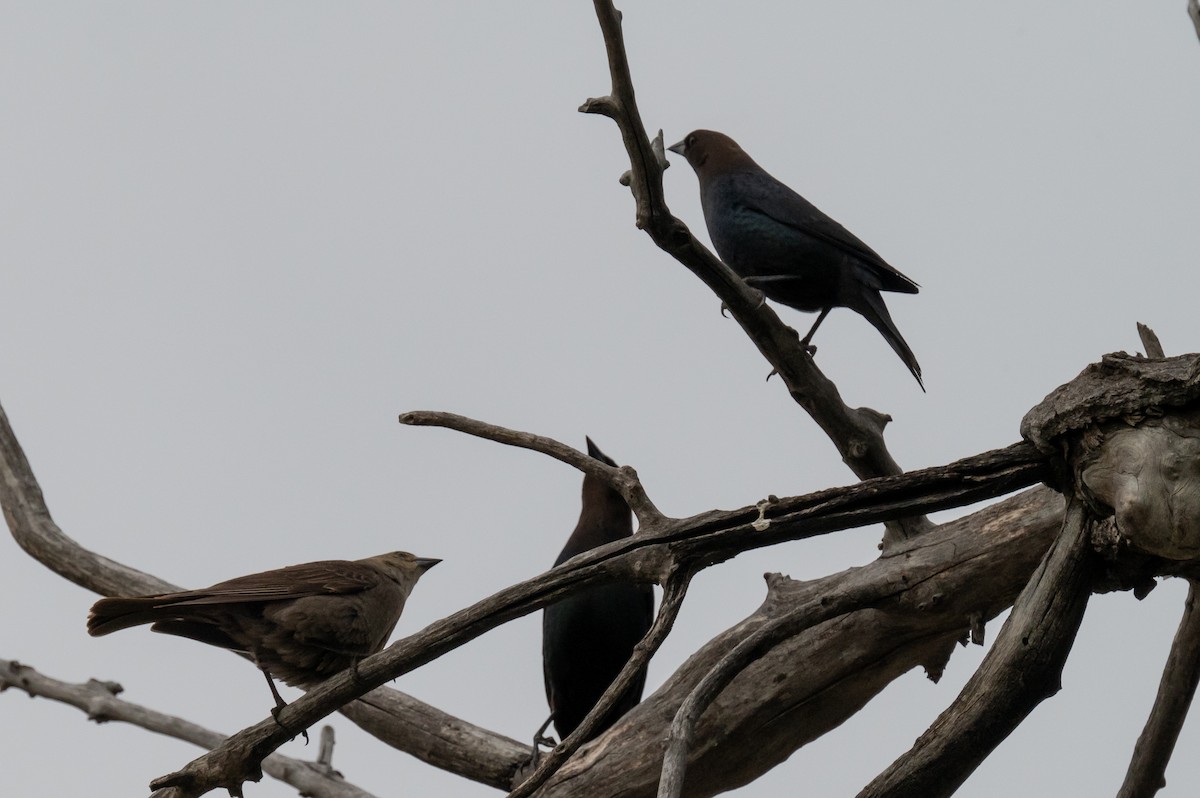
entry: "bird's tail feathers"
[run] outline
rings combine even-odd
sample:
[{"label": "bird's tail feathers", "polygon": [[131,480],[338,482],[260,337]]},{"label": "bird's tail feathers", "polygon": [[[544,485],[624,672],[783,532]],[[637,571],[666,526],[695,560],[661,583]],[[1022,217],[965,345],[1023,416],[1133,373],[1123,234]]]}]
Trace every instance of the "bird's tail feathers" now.
[{"label": "bird's tail feathers", "polygon": [[917,381],[923,392],[925,391],[920,367],[913,353],[895,325],[879,292],[870,290],[862,292],[863,303],[861,308],[854,308],[869,321],[881,334],[905,364]]},{"label": "bird's tail feathers", "polygon": [[161,620],[170,615],[170,606],[176,602],[171,593],[158,596],[126,597],[112,597],[101,599],[94,604],[87,620],[88,633],[92,636],[101,636],[124,629]]}]

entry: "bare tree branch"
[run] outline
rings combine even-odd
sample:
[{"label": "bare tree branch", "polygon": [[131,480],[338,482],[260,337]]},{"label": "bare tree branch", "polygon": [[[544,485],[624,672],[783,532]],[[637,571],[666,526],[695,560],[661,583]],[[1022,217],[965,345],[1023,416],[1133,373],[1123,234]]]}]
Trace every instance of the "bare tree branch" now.
[{"label": "bare tree branch", "polygon": [[884,598],[894,591],[894,587],[884,582],[872,581],[862,584],[847,586],[833,593],[816,596],[765,625],[738,643],[699,681],[679,707],[672,722],[657,798],[682,798],[689,748],[700,716],[735,677],[780,642],[825,621],[868,606]]},{"label": "bare tree branch", "polygon": [[694,572],[687,570],[676,572],[667,583],[663,599],[653,625],[635,648],[630,659],[580,725],[565,740],[561,741],[530,777],[511,792],[508,798],[526,798],[554,775],[576,750],[589,740],[602,720],[629,688],[640,671],[659,648],[671,630],[680,610]]},{"label": "bare tree branch", "polygon": [[990,752],[1042,701],[1061,689],[1061,670],[1073,643],[1090,596],[1094,554],[1087,534],[1090,526],[1085,505],[1079,499],[1069,502],[1061,533],[1017,601],[995,644],[955,701],[917,741],[911,749],[860,792],[857,798],[936,798],[952,795]]},{"label": "bare tree branch", "polygon": [[[886,448],[881,431],[891,417],[869,408],[850,409],[844,404],[835,385],[820,372],[794,330],[783,324],[773,310],[764,303],[761,293],[750,288],[695,238],[684,223],[670,213],[662,191],[663,162],[649,139],[639,113],[621,29],[621,15],[609,0],[593,0],[605,43],[612,82],[610,95],[587,100],[578,110],[607,116],[618,124],[631,164],[629,184],[636,202],[636,225],[647,232],[656,244],[699,277],[717,294],[757,348],[783,380],[792,396],[828,435],[851,470],[862,479],[898,474],[901,470]],[[926,519],[910,518],[888,530],[905,538],[930,528]]]},{"label": "bare tree branch", "polygon": [[581,750],[538,794],[539,798],[590,798],[597,795],[620,795],[624,798],[653,798],[659,781],[668,731],[680,706],[702,678],[739,642],[776,618],[812,602],[875,583],[891,585],[892,596],[869,608],[832,618],[780,643],[734,678],[701,717],[692,740],[684,791],[691,798],[704,798],[747,784],[791,756],[795,750],[845,722],[895,679],[911,669],[944,658],[969,630],[1008,607],[1029,579],[1062,524],[1062,496],[1041,487],[1006,499],[970,516],[950,521],[912,543],[904,553],[880,558],[864,566],[808,582],[797,582],[777,574],[768,576],[768,596],[758,611],[706,643],[599,741]]},{"label": "bare tree branch", "polygon": [[1116,798],[1149,798],[1166,785],[1165,772],[1200,680],[1200,612],[1197,608],[1197,583],[1191,580],[1183,614],[1165,667],[1152,711],[1136,744],[1126,777]]},{"label": "bare tree branch", "polygon": [[[0,693],[11,687],[20,690],[32,697],[42,697],[78,708],[97,724],[112,721],[128,723],[162,735],[194,744],[203,748],[213,748],[226,738],[224,734],[206,729],[195,723],[117,698],[122,689],[117,683],[92,680],[82,684],[72,684],[49,677],[28,666],[13,660],[0,659]],[[276,754],[269,755],[263,762],[263,770],[273,777],[297,789],[300,794],[317,798],[372,798],[371,794],[346,781],[329,767],[325,750],[326,731],[331,735],[330,726],[322,731],[322,753],[317,762],[311,763]]]},{"label": "bare tree branch", "polygon": [[509,429],[451,413],[432,411],[409,411],[399,417],[400,423],[413,426],[432,426],[443,427],[501,443],[540,452],[576,468],[584,473],[602,480],[622,496],[635,514],[642,528],[649,527],[666,518],[655,506],[647,495],[634,470],[628,466],[614,468],[567,445],[543,436]]},{"label": "bare tree branch", "polygon": [[[175,787],[179,796],[197,796],[215,788],[240,789],[241,782],[261,777],[253,761],[368,690],[433,660],[502,623],[541,608],[585,587],[619,579],[663,582],[675,568],[708,567],[745,550],[993,497],[1041,479],[1045,472],[1030,446],[1020,444],[940,469],[930,469],[910,475],[884,478],[780,501],[766,515],[764,526],[758,506],[664,522],[656,532],[644,533],[591,550],[535,578],[522,582],[434,623],[360,663],[355,676],[345,672],[333,677],[269,718],[234,735],[219,748],[194,760],[184,769],[153,781],[153,788]],[[984,480],[972,477],[981,469],[989,474]]]},{"label": "bare tree branch", "polygon": [[1196,30],[1197,36],[1200,37],[1200,0],[1188,0],[1187,10],[1190,17]]},{"label": "bare tree branch", "polygon": [[[363,692],[431,660],[503,622],[535,610],[587,586],[620,578],[661,582],[673,567],[690,559],[708,566],[748,549],[881,521],[887,518],[947,508],[1000,495],[1044,477],[1040,459],[1029,446],[1019,445],[947,466],[775,502],[764,511],[754,505],[730,512],[712,512],[671,522],[652,534],[644,534],[589,552],[540,577],[515,586],[435,624],[361,664],[358,681],[337,676],[284,709],[277,724],[272,718],[244,732],[205,760],[211,763],[221,756],[240,763],[219,778],[233,783],[244,776],[258,776],[256,768],[245,765]],[[52,523],[28,464],[7,423],[0,424],[0,496],[15,537],[33,541],[43,535],[53,535],[55,544],[44,563],[89,588],[98,583],[128,592],[120,583],[123,567],[82,550]],[[92,571],[71,566],[77,551],[90,558]],[[34,545],[26,549],[44,555],[48,548]],[[211,779],[220,768],[208,771]]]}]

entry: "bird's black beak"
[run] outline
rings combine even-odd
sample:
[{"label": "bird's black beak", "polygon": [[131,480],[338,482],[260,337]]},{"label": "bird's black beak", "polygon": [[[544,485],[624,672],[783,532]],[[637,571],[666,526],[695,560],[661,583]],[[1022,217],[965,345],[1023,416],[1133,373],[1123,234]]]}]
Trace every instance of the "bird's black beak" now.
[{"label": "bird's black beak", "polygon": [[441,562],[441,559],[431,558],[416,558],[415,562],[420,568],[422,572],[426,571]]},{"label": "bird's black beak", "polygon": [[680,141],[666,149],[672,152],[680,155],[686,157],[686,139]]}]

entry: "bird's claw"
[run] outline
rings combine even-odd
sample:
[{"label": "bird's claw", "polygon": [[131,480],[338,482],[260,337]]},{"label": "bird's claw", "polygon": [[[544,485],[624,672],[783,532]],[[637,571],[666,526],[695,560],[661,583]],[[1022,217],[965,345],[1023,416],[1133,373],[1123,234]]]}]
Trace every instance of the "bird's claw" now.
[{"label": "bird's claw", "polygon": [[[280,715],[282,711],[288,704],[280,698],[278,703],[270,709],[270,714],[277,725],[281,728],[286,729],[284,725],[280,720]],[[304,739],[305,745],[309,744],[309,736],[306,729],[301,729],[300,734]]]}]

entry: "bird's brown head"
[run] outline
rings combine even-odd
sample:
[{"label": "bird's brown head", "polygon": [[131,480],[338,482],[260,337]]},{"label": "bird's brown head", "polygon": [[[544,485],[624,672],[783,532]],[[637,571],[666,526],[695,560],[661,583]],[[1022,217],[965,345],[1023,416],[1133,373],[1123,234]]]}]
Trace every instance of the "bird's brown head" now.
[{"label": "bird's brown head", "polygon": [[367,559],[393,579],[411,588],[424,572],[442,561],[439,559],[417,557],[411,553],[400,551],[394,551]]},{"label": "bird's brown head", "polygon": [[722,173],[756,165],[746,152],[731,138],[719,132],[700,129],[689,133],[684,139],[668,148],[672,152],[684,156],[698,175]]}]

